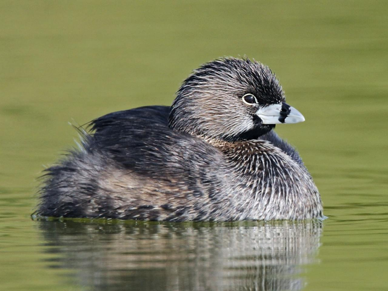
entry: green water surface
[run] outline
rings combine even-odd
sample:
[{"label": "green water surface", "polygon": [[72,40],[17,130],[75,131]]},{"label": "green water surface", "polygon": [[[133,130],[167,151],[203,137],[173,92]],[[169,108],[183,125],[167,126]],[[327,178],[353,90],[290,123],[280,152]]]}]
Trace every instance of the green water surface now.
[{"label": "green water surface", "polygon": [[[0,290],[388,290],[388,165],[387,161],[388,143],[388,1],[382,1],[137,1],[82,0],[76,1],[4,1],[0,6]],[[170,105],[182,80],[200,64],[222,56],[246,56],[268,64],[277,75],[287,95],[287,102],[305,114],[306,123],[278,126],[276,131],[298,149],[321,193],[327,220],[294,222],[186,223],[181,224],[101,221],[35,221],[29,218],[37,202],[35,195],[41,171],[73,145],[78,133],[67,123],[82,124],[106,113],[145,105]]]}]

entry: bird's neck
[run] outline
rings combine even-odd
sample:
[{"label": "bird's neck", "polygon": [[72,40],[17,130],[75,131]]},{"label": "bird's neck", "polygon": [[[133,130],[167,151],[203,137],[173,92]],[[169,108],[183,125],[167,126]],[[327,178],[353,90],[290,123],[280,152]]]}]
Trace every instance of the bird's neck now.
[{"label": "bird's neck", "polygon": [[247,178],[257,179],[257,174],[264,170],[265,161],[271,159],[272,153],[277,150],[268,142],[263,140],[250,140],[230,142],[221,140],[217,140],[211,139],[213,140],[205,140],[223,153],[229,163],[231,167],[235,172],[243,175]]}]

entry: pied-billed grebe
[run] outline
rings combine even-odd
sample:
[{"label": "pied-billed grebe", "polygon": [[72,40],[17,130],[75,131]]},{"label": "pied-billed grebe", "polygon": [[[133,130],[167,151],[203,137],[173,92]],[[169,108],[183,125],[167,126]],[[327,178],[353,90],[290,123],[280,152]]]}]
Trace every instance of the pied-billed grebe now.
[{"label": "pied-billed grebe", "polygon": [[104,218],[178,221],[190,221],[210,220],[217,221],[323,218],[320,195],[311,177],[298,154],[292,147],[278,137],[272,130],[279,123],[295,123],[304,121],[304,117],[294,108],[286,104],[283,91],[275,76],[269,68],[257,62],[246,59],[222,58],[203,65],[184,81],[171,107],[161,106],[152,106],[111,113],[92,121],[90,125],[92,133],[83,135],[81,150],[73,150],[59,164],[46,169],[46,178],[40,192],[41,201],[37,213],[42,216]]}]

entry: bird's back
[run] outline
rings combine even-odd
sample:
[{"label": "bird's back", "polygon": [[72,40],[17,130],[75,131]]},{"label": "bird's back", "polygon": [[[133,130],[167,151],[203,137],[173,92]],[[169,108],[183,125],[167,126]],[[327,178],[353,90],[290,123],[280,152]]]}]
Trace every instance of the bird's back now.
[{"label": "bird's back", "polygon": [[112,113],[99,118],[91,122],[90,126],[93,133],[84,135],[82,151],[73,150],[68,157],[57,165],[46,170],[46,185],[41,189],[42,195],[39,213],[45,216],[89,217],[100,217],[128,219],[173,220],[203,220],[210,216],[211,209],[209,199],[216,200],[220,198],[216,193],[227,180],[227,175],[220,151],[200,139],[171,130],[168,126],[168,117],[169,107],[157,106],[150,106]]}]

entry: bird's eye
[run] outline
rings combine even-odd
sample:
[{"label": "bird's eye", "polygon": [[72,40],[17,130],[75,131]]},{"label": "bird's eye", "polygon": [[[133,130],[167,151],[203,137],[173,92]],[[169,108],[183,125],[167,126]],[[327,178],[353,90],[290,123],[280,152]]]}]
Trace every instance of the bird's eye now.
[{"label": "bird's eye", "polygon": [[242,97],[243,102],[249,105],[252,105],[258,103],[256,97],[252,94],[247,94]]}]

